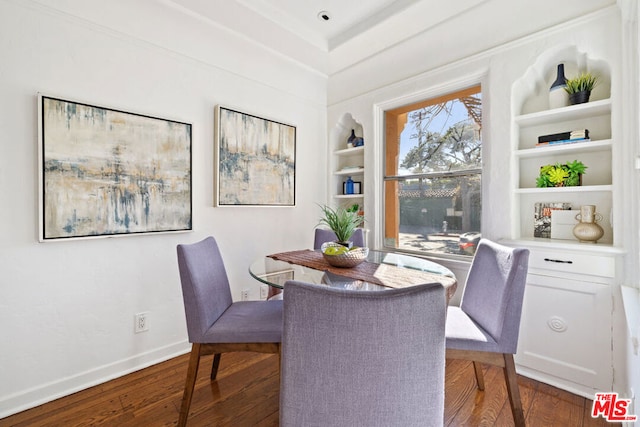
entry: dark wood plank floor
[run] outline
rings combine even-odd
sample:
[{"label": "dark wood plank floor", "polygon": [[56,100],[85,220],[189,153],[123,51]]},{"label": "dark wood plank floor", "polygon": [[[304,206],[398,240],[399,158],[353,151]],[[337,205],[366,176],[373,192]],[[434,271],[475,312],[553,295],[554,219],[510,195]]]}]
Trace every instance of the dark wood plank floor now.
[{"label": "dark wood plank floor", "polygon": [[[177,423],[188,358],[184,355],[106,383],[0,420],[0,426],[65,426],[113,426],[124,427],[171,426]],[[209,376],[212,356],[203,358],[189,418],[189,426],[278,426],[279,375],[276,356],[251,353],[223,354],[217,381],[211,382]],[[486,391],[482,392],[476,389],[472,365],[468,361],[447,361],[446,379],[445,426],[513,426],[502,373],[498,368],[485,368]],[[519,383],[527,425],[531,427],[571,427],[612,426],[601,418],[593,419],[590,415],[592,401],[520,376]]]}]

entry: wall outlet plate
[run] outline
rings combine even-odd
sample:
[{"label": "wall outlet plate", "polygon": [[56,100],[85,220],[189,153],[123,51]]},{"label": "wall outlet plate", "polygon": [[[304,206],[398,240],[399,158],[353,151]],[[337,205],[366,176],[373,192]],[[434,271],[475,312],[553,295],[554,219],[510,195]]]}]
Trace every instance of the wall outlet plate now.
[{"label": "wall outlet plate", "polygon": [[137,333],[145,332],[149,330],[148,317],[149,312],[142,312],[134,315],[134,332]]}]

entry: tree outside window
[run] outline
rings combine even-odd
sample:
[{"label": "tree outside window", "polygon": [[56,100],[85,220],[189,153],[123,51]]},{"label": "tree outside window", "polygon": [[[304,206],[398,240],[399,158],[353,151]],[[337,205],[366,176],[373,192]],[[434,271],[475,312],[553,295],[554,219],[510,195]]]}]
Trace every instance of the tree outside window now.
[{"label": "tree outside window", "polygon": [[385,112],[387,134],[385,174],[385,246],[402,250],[440,254],[471,255],[475,252],[475,245],[480,237],[482,142],[481,138],[482,120],[482,107],[480,85],[467,89]]}]

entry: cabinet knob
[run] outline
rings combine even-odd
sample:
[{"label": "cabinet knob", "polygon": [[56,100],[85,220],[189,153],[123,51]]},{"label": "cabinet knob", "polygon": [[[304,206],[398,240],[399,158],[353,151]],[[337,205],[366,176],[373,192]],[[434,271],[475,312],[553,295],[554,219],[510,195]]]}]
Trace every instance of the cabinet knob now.
[{"label": "cabinet knob", "polygon": [[549,328],[555,332],[563,332],[567,330],[568,326],[566,323],[566,321],[562,318],[558,316],[552,316],[547,320],[547,324]]}]

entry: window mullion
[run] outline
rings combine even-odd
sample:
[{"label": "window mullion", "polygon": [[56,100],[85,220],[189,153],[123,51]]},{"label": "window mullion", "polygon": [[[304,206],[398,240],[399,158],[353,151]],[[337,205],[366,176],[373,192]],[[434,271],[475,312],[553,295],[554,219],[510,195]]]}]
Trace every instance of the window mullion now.
[{"label": "window mullion", "polygon": [[425,179],[442,178],[451,177],[472,175],[476,175],[481,173],[481,168],[474,169],[469,169],[458,171],[434,172],[415,174],[405,175],[385,176],[383,179],[386,181],[398,181],[414,179]]}]

